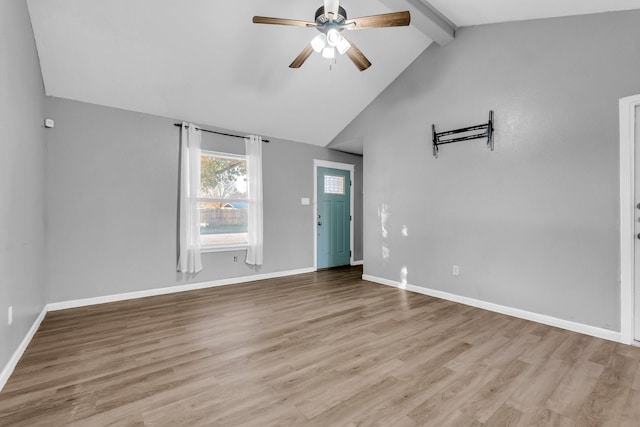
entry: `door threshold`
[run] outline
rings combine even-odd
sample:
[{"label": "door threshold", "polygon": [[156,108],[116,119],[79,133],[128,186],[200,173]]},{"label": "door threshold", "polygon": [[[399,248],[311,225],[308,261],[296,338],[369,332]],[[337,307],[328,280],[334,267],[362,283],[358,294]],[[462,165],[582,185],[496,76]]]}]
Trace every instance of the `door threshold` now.
[{"label": "door threshold", "polygon": [[334,270],[345,269],[355,267],[348,264],[344,264],[346,265],[339,266],[327,267],[321,268],[317,268],[316,272],[317,271],[323,271]]}]

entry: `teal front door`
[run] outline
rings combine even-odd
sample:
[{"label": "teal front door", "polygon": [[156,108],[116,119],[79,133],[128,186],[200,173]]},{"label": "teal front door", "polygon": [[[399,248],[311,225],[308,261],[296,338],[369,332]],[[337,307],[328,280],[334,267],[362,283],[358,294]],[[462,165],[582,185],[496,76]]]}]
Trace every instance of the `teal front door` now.
[{"label": "teal front door", "polygon": [[350,171],[330,168],[317,167],[317,268],[327,268],[350,265],[350,223],[351,219],[350,204],[350,198],[351,182]]}]

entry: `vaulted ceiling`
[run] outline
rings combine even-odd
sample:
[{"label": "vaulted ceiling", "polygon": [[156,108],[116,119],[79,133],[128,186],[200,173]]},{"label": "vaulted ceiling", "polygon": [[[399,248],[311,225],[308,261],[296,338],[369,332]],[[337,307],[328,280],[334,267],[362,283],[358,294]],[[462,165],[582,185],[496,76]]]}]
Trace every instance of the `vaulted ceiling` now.
[{"label": "vaulted ceiling", "polygon": [[506,21],[640,8],[640,0],[430,0],[431,9],[425,8],[423,0],[341,0],[350,18],[411,9],[413,23],[410,27],[387,28],[349,32],[350,38],[374,64],[362,73],[344,55],[331,70],[327,60],[314,53],[300,69],[289,69],[288,65],[318,32],[312,28],[252,24],[252,16],[257,15],[313,21],[315,10],[322,5],[322,0],[246,0],[242,1],[182,0],[28,0],[47,95],[65,98],[195,122],[202,125],[325,146],[398,76],[403,70],[435,40],[441,43],[442,28]]}]

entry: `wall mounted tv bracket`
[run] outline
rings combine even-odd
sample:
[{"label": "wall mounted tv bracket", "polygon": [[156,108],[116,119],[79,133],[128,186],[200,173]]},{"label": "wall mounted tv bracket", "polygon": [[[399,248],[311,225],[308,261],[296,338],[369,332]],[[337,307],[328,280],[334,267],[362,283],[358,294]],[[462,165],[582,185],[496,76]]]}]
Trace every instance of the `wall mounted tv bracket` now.
[{"label": "wall mounted tv bracket", "polygon": [[[493,121],[493,111],[490,109],[488,122],[483,124],[454,130],[436,133],[435,124],[432,124],[433,144],[433,156],[437,158],[439,151],[439,146],[452,143],[483,138],[487,138],[487,146],[494,152],[493,132],[494,134]],[[479,133],[475,133],[457,137],[453,136],[458,134],[465,133],[475,132],[478,131],[482,131]]]}]

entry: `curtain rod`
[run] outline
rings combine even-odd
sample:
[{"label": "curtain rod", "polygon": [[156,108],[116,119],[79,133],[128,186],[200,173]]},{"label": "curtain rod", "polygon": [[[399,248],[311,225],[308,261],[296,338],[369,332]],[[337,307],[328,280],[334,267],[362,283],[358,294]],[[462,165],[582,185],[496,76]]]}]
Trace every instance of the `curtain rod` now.
[{"label": "curtain rod", "polygon": [[[238,138],[245,138],[244,136],[236,135],[225,133],[209,130],[198,127],[201,131],[216,134]],[[179,127],[183,126],[182,125],[181,123],[175,123],[174,126]],[[271,142],[267,139],[263,139],[262,142],[267,143]]]}]

